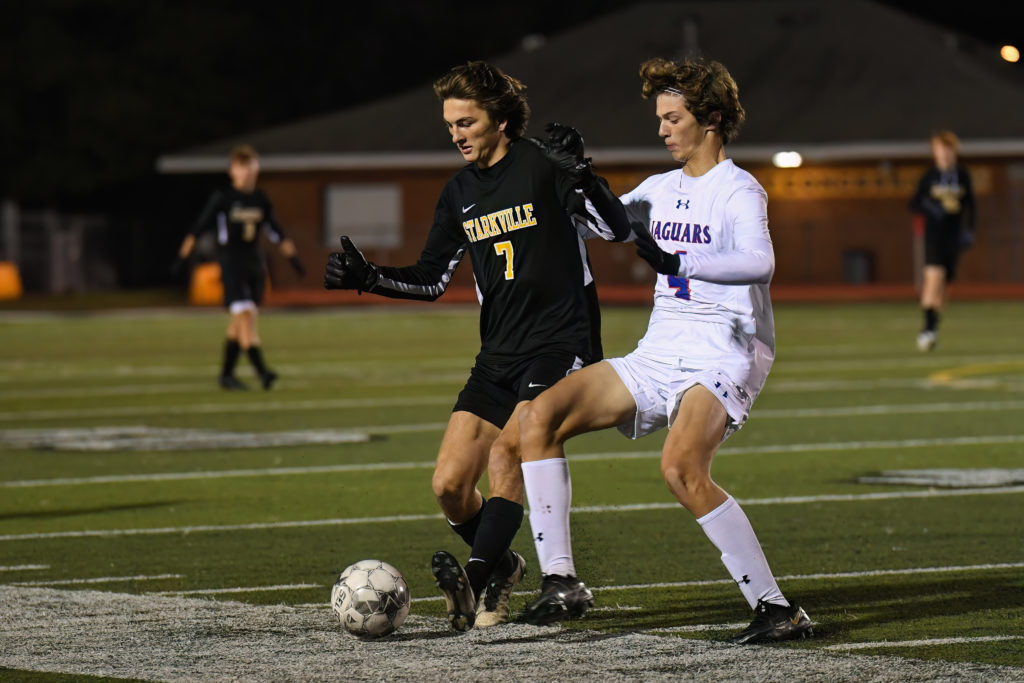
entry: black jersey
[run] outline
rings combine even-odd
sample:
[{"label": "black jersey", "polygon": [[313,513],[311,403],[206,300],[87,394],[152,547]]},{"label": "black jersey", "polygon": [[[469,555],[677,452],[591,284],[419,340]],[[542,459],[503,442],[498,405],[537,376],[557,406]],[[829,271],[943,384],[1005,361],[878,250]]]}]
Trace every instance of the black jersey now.
[{"label": "black jersey", "polygon": [[274,215],[270,201],[262,191],[257,189],[252,192],[243,192],[232,187],[214,191],[190,233],[196,236],[215,229],[220,260],[254,263],[261,261],[258,237],[261,230],[265,231],[269,239],[276,244],[284,238],[284,234]]},{"label": "black jersey", "polygon": [[526,141],[513,142],[505,157],[488,169],[470,163],[451,178],[441,193],[430,234],[416,265],[400,268],[382,267],[373,292],[390,297],[432,300],[443,294],[457,265],[468,251],[482,308],[480,320],[481,358],[500,362],[546,350],[571,352],[586,360],[592,360],[591,324],[585,287],[586,251],[567,210],[575,198],[571,184],[556,171],[540,150]]},{"label": "black jersey", "polygon": [[931,239],[940,239],[957,240],[961,229],[973,231],[975,215],[975,200],[970,175],[963,166],[958,165],[944,172],[934,165],[923,176],[910,203],[910,210],[925,214],[927,237]]}]

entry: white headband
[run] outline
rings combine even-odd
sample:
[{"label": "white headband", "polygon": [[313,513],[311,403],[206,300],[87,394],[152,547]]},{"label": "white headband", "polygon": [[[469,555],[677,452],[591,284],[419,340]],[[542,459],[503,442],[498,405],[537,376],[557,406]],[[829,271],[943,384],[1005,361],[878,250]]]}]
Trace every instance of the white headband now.
[{"label": "white headband", "polygon": [[685,97],[683,92],[675,88],[670,87],[666,87],[661,90],[661,92],[679,96],[681,97]]}]

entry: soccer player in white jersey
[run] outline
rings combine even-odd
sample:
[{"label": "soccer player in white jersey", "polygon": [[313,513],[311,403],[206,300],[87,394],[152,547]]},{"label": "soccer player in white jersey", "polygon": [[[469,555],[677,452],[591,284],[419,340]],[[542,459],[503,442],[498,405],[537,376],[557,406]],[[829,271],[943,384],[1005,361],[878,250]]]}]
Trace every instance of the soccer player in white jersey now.
[{"label": "soccer player in white jersey", "polygon": [[535,543],[544,576],[540,597],[527,606],[525,619],[534,624],[582,615],[593,602],[591,593],[575,576],[569,529],[571,483],[563,445],[571,436],[615,426],[631,439],[668,427],[660,467],[670,490],[699,523],[756,615],[750,626],[732,638],[736,644],[775,641],[810,635],[811,623],[803,609],[783,597],[749,521],[738,503],[711,479],[711,462],[721,442],[744,424],[774,359],[774,329],[768,287],[775,266],[768,228],[765,192],[753,177],[725,158],[724,145],[734,139],[745,117],[734,80],[720,63],[705,60],[671,61],[655,58],[641,65],[642,96],[655,97],[658,132],[680,169],[650,177],[620,199],[626,207],[640,254],[659,273],[648,331],[632,353],[589,366],[563,379],[525,406],[520,415],[522,466]]}]

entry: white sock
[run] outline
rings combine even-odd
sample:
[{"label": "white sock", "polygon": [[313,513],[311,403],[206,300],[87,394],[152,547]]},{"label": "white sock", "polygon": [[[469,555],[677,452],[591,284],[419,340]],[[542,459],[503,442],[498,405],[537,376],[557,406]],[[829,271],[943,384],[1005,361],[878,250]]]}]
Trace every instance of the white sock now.
[{"label": "white sock", "polygon": [[571,483],[568,464],[564,458],[554,458],[522,463],[525,490],[529,506],[529,518],[541,570],[544,575],[555,574],[569,576],[576,576],[572,554],[569,519],[569,512],[571,500]]},{"label": "white sock", "polygon": [[755,608],[758,600],[789,606],[773,576],[761,547],[747,517],[737,502],[730,496],[725,502],[697,520],[712,543],[720,550],[723,563],[738,586],[751,608]]}]

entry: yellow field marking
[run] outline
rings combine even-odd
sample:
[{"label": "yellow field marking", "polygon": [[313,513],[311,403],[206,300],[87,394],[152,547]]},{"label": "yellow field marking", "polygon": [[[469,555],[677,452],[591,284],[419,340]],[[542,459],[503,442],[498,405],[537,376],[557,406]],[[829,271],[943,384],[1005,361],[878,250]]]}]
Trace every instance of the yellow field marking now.
[{"label": "yellow field marking", "polygon": [[927,379],[933,383],[944,384],[971,377],[1018,371],[1024,372],[1024,360],[970,364],[965,366],[936,371],[930,374]]}]

